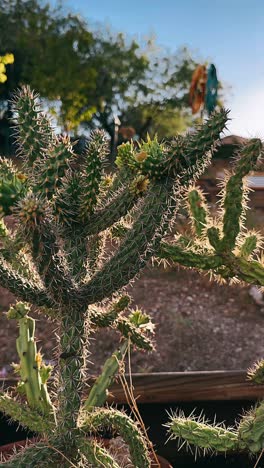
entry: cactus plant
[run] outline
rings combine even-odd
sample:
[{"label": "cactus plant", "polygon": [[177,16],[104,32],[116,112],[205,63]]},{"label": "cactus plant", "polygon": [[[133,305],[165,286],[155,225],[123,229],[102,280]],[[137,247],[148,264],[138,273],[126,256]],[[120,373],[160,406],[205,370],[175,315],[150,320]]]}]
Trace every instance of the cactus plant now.
[{"label": "cactus plant", "polygon": [[[127,143],[119,148],[116,174],[110,177],[104,173],[104,162],[107,146],[105,135],[99,130],[93,133],[79,161],[75,155],[68,138],[55,136],[48,119],[41,110],[38,99],[27,86],[16,95],[13,103],[17,117],[17,137],[19,152],[23,159],[21,173],[2,159],[4,196],[2,202],[0,265],[0,283],[22,300],[8,312],[8,317],[19,321],[19,335],[17,346],[20,362],[16,369],[21,377],[16,399],[9,393],[0,395],[0,409],[23,425],[39,433],[40,442],[28,446],[0,465],[13,467],[44,466],[91,466],[118,467],[118,463],[99,442],[95,436],[100,429],[106,427],[120,434],[129,446],[131,460],[136,468],[151,467],[149,448],[144,434],[135,422],[123,412],[102,407],[106,400],[108,390],[129,343],[140,349],[149,350],[153,347],[151,336],[153,327],[148,316],[141,311],[129,309],[130,299],[122,291],[140,272],[152,256],[178,262],[186,266],[209,270],[225,279],[234,278],[263,285],[263,265],[252,257],[258,246],[258,236],[254,233],[240,235],[243,193],[243,178],[262,153],[262,146],[259,140],[253,140],[244,148],[236,169],[227,184],[223,207],[225,213],[221,227],[211,222],[201,194],[193,187],[193,183],[210,162],[211,154],[228,119],[225,109],[215,113],[193,133],[176,137],[171,143],[159,143],[157,138],[139,144]],[[89,347],[89,335],[99,327],[111,327],[121,334],[121,345],[106,362],[88,397],[84,397],[86,385],[86,359]],[[59,324],[58,362],[52,395],[46,383],[52,369],[46,367],[34,341],[34,323],[29,310],[31,304]],[[234,432],[221,429],[213,433],[203,422],[218,448],[221,439],[228,448],[232,445],[259,447],[261,408],[256,416],[251,415],[250,424],[244,424],[239,441]],[[194,220],[195,239],[178,238],[176,243],[165,242],[164,238],[173,225],[179,204],[187,192],[189,211]],[[11,212],[17,222],[13,232],[6,229],[4,217]],[[118,236],[119,244],[104,256],[106,236],[109,240]],[[252,429],[255,425],[259,438],[251,440]],[[186,436],[188,429],[179,434]],[[174,419],[173,428],[178,426]]]},{"label": "cactus plant", "polygon": [[[4,159],[0,161],[2,177],[2,204],[0,266],[1,285],[13,292],[21,301],[11,308],[7,316],[19,321],[19,334],[17,345],[20,363],[15,367],[21,378],[15,400],[9,393],[0,396],[0,409],[17,421],[40,434],[40,442],[28,446],[0,465],[13,467],[44,466],[103,466],[119,467],[117,463],[95,437],[99,429],[106,427],[120,434],[129,446],[131,460],[136,467],[142,468],[151,466],[150,453],[145,436],[136,422],[122,412],[100,407],[105,403],[108,389],[118,369],[118,360],[124,356],[128,343],[142,350],[152,350],[151,334],[153,330],[149,317],[141,311],[128,309],[130,300],[126,295],[118,296],[143,268],[151,257],[158,253],[162,239],[172,226],[183,189],[195,180],[210,161],[211,152],[227,121],[227,112],[223,110],[212,115],[209,120],[192,134],[177,138],[172,144],[158,143],[157,139],[149,140],[137,147],[133,144],[119,147],[118,169],[114,177],[104,174],[104,160],[107,149],[106,137],[99,129],[93,133],[80,159],[76,157],[68,138],[55,136],[47,116],[42,112],[37,96],[27,87],[23,87],[17,94],[13,102],[17,119],[16,131],[19,155],[24,159],[20,173]],[[121,334],[122,339],[120,347],[106,362],[88,397],[84,397],[86,385],[86,358],[89,347],[89,335],[99,327],[111,327]],[[40,312],[58,321],[60,328],[58,362],[52,393],[48,389],[47,380],[52,369],[46,367],[34,341],[34,321],[30,316],[30,304],[38,308]],[[107,257],[103,255],[106,237],[113,238],[125,219],[129,219],[129,229],[120,229],[126,235]],[[12,233],[6,228],[4,217],[11,213],[17,222]]]}]

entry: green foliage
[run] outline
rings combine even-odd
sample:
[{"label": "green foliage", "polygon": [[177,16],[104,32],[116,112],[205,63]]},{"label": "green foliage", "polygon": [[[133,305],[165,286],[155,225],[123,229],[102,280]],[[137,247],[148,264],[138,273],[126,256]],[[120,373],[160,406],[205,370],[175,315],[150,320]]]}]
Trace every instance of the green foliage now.
[{"label": "green foliage", "polygon": [[[82,157],[77,161],[68,138],[58,139],[53,135],[51,126],[39,107],[37,97],[27,88],[22,88],[14,102],[17,119],[17,139],[24,162],[23,171],[26,175],[26,182],[16,196],[6,202],[19,226],[15,225],[12,233],[6,229],[3,221],[1,225],[1,235],[4,241],[4,250],[0,252],[0,283],[23,300],[36,306],[59,323],[59,351],[55,390],[50,399],[46,384],[51,369],[44,366],[34,340],[35,321],[28,316],[28,305],[19,303],[8,314],[19,321],[19,335],[17,346],[20,362],[19,369],[22,382],[18,390],[27,394],[27,404],[21,408],[21,422],[25,424],[28,409],[43,415],[43,424],[39,430],[46,435],[45,444],[27,448],[4,465],[19,466],[39,466],[43,459],[52,466],[72,464],[118,466],[112,457],[96,443],[85,439],[85,433],[94,434],[101,427],[106,426],[120,433],[128,445],[134,465],[139,468],[151,466],[145,438],[132,419],[117,411],[97,408],[105,402],[108,390],[118,370],[118,362],[129,344],[148,351],[153,348],[152,340],[153,326],[148,316],[141,311],[129,309],[130,299],[126,294],[117,299],[115,295],[139,274],[151,257],[159,252],[162,238],[171,228],[183,189],[191,183],[209,162],[208,152],[214,147],[214,143],[225,126],[227,115],[225,111],[215,114],[192,135],[176,139],[172,144],[159,143],[157,139],[142,142],[141,147],[129,149],[130,155],[121,155],[119,169],[112,185],[106,188],[102,162],[106,149],[105,136],[100,132],[94,133]],[[86,382],[86,360],[90,336],[98,327],[111,327],[122,336],[120,347],[106,362],[87,400],[82,400]],[[112,233],[116,223],[122,224],[128,218],[130,227],[121,242],[105,257],[105,239],[107,239],[107,249],[111,248]],[[147,153],[150,158],[147,164],[138,164],[137,157],[139,151]],[[18,268],[18,259],[22,251],[27,267],[25,271]],[[12,255],[8,259],[4,254],[7,243],[12,246]],[[10,416],[20,420],[19,411],[15,414],[10,404]],[[51,408],[54,412],[54,421],[50,423]],[[131,169],[129,158],[133,161]]]}]

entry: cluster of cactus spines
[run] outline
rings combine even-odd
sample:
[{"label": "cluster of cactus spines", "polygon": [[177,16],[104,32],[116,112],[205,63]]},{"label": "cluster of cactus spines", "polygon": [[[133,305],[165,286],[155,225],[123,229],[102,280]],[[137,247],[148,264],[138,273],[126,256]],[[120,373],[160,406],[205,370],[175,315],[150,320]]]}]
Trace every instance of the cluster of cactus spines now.
[{"label": "cluster of cactus spines", "polygon": [[[72,466],[118,466],[112,456],[95,441],[85,437],[96,432],[99,427],[109,426],[120,433],[129,445],[132,460],[137,468],[149,467],[151,463],[144,437],[140,429],[123,413],[98,408],[103,401],[117,369],[110,357],[103,370],[102,379],[96,382],[92,395],[96,395],[93,411],[83,396],[86,388],[86,361],[89,335],[99,326],[111,326],[122,335],[121,349],[130,344],[145,349],[152,349],[152,344],[148,336],[153,330],[148,317],[140,311],[128,310],[128,299],[121,298],[116,304],[116,296],[140,271],[151,257],[159,253],[162,238],[170,229],[184,188],[191,184],[209,162],[209,155],[226,124],[228,112],[222,111],[213,115],[193,134],[177,138],[172,144],[149,140],[140,147],[131,144],[125,155],[121,148],[119,155],[119,170],[111,185],[106,189],[102,163],[105,152],[105,138],[100,131],[95,132],[80,161],[74,156],[69,139],[55,136],[46,116],[42,113],[36,96],[27,88],[23,88],[14,100],[17,119],[17,141],[24,160],[23,167],[23,190],[17,190],[6,205],[20,225],[17,229],[23,244],[16,250],[17,256],[22,250],[28,260],[29,274],[25,275],[17,268],[13,258],[11,262],[0,253],[0,271],[1,285],[13,292],[22,300],[41,308],[43,312],[57,320],[60,326],[58,362],[54,393],[51,398],[56,424],[43,415],[43,421],[50,426],[43,444],[27,448],[6,462],[8,466]],[[111,238],[111,231],[116,223],[122,223],[127,214],[130,218],[130,228],[108,258],[103,256],[104,236]],[[11,169],[3,181],[12,186],[9,177]],[[106,310],[102,305],[106,298],[110,304]],[[41,375],[43,386],[47,376]],[[8,398],[5,411],[8,415]]]},{"label": "cluster of cactus spines", "polygon": [[120,364],[124,359],[126,352],[128,348],[128,342],[124,341],[121,345],[105,362],[100,375],[98,377],[90,390],[89,395],[85,402],[84,407],[85,410],[89,411],[96,407],[101,407],[106,403],[110,387],[119,369]]}]

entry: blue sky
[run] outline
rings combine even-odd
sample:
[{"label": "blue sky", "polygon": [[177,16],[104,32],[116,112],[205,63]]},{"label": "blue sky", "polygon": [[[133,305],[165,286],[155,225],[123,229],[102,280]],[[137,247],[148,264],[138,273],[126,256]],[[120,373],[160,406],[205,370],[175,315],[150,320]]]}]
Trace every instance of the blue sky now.
[{"label": "blue sky", "polygon": [[212,61],[217,67],[219,77],[227,87],[225,105],[231,109],[232,122],[229,126],[230,132],[245,136],[264,136],[264,0],[135,0],[131,1],[119,0],[66,0],[61,2],[66,8],[82,15],[93,25],[109,26],[115,31],[122,31],[142,42],[146,37],[155,35],[157,43],[166,48],[171,52],[175,52],[180,46],[186,45],[204,59]]}]

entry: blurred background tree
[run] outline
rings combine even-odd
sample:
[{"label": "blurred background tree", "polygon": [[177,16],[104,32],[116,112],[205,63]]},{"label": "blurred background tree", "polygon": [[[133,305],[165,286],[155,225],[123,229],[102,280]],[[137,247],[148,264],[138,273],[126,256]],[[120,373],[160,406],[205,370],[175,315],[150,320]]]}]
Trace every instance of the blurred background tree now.
[{"label": "blurred background tree", "polygon": [[110,137],[112,149],[114,145],[116,128],[114,124],[115,115],[119,117],[121,124],[120,132],[118,137],[120,142],[131,136],[142,138],[148,133],[152,136],[157,132],[160,137],[170,137],[179,131],[184,131],[194,120],[189,109],[188,96],[191,77],[197,63],[185,47],[173,55],[157,49],[149,39],[143,47],[133,40],[127,39],[122,33],[116,34],[102,29],[97,31],[81,17],[64,10],[61,3],[54,8],[40,0],[2,0],[0,14],[0,55],[11,51],[15,57],[15,63],[7,68],[8,80],[0,87],[0,133],[9,137],[10,131],[8,119],[12,114],[7,102],[14,89],[24,84],[28,84],[39,93],[55,116],[59,127],[75,136],[98,126],[106,130]]}]

